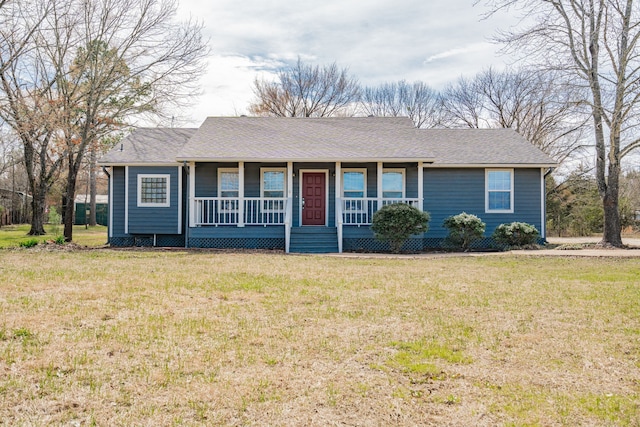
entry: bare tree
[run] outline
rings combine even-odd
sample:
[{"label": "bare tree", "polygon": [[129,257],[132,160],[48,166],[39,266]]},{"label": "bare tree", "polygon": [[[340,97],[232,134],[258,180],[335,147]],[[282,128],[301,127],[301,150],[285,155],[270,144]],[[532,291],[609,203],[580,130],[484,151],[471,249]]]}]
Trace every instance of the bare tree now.
[{"label": "bare tree", "polygon": [[603,245],[622,246],[619,207],[619,185],[622,159],[640,145],[638,134],[638,108],[640,104],[640,52],[638,44],[640,36],[640,8],[635,0],[491,0],[484,2],[494,11],[516,7],[520,8],[533,18],[526,22],[534,22],[528,27],[503,33],[500,38],[511,48],[526,52],[530,59],[564,73],[568,80],[587,89],[589,95],[582,100],[590,106],[596,153],[596,179],[604,210]]},{"label": "bare tree", "polygon": [[[134,117],[144,114],[161,115],[167,106],[183,102],[197,92],[193,85],[203,70],[200,61],[208,53],[200,35],[201,26],[190,23],[175,23],[176,4],[174,0],[66,0],[55,2],[33,33],[34,44],[27,46],[35,60],[25,55],[16,55],[14,73],[4,86],[4,95],[19,92],[24,81],[42,98],[42,92],[47,95],[42,101],[27,103],[9,114],[17,134],[21,132],[20,127],[37,125],[35,117],[41,117],[48,141],[53,141],[54,145],[45,147],[46,155],[52,157],[50,170],[57,169],[64,163],[67,167],[63,212],[65,240],[72,240],[73,204],[77,175],[87,151],[104,136],[123,126]],[[25,79],[25,70],[31,69],[35,61],[43,77],[33,81]],[[49,115],[36,114],[35,106],[47,106]],[[11,44],[10,34],[5,35],[5,44]],[[35,169],[44,170],[40,163]],[[49,188],[43,188],[45,196]],[[41,227],[36,232],[45,232]]]},{"label": "bare tree", "polygon": [[581,139],[585,123],[585,115],[575,108],[581,97],[575,88],[558,85],[555,74],[536,70],[508,70],[499,72],[489,68],[470,79],[461,77],[455,84],[449,85],[442,93],[442,124],[449,127],[492,128],[513,128],[560,163],[583,148]]},{"label": "bare tree", "polygon": [[355,106],[360,94],[360,88],[357,80],[347,74],[348,69],[339,69],[336,63],[323,67],[304,64],[299,57],[294,66],[280,70],[277,75],[277,80],[273,82],[256,79],[254,83],[254,92],[256,99],[249,107],[249,111],[253,114],[261,116],[298,117],[325,117],[343,114],[350,114],[349,108]]},{"label": "bare tree", "polygon": [[119,128],[133,115],[148,114],[161,115],[166,107],[191,99],[198,89],[193,86],[203,70],[201,61],[208,51],[201,37],[201,25],[175,23],[176,2],[172,0],[112,0],[108,3],[80,1],[76,6],[70,22],[55,28],[64,28],[75,20],[74,29],[79,31],[71,36],[81,40],[74,58],[59,58],[55,61],[59,74],[63,76],[59,83],[60,93],[66,108],[65,134],[68,171],[64,223],[64,234],[67,241],[72,240],[73,204],[77,175],[87,150],[95,153],[101,138]]},{"label": "bare tree", "polygon": [[436,127],[439,123],[440,102],[438,93],[424,82],[417,81],[411,84],[403,80],[398,82],[386,83],[376,87],[365,87],[362,93],[360,107],[365,115],[398,117],[396,116],[410,116],[417,128],[429,128]]},{"label": "bare tree", "polygon": [[6,125],[10,127],[18,138],[23,150],[23,157],[30,191],[32,195],[32,213],[30,234],[37,235],[44,234],[45,206],[46,196],[54,182],[64,159],[63,153],[55,146],[58,114],[53,102],[55,77],[46,66],[42,54],[35,48],[48,42],[38,32],[52,8],[52,3],[45,1],[39,2],[15,2],[6,4],[0,10],[0,110],[0,117]]}]

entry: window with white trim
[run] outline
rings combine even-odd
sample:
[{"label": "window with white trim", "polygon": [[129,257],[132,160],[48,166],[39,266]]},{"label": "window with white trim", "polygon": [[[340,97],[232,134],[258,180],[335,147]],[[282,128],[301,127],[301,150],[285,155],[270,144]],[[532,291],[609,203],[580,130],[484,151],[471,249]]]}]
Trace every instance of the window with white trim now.
[{"label": "window with white trim", "polygon": [[138,183],[137,188],[137,207],[170,207],[170,174],[138,174],[137,179]]},{"label": "window with white trim", "polygon": [[487,169],[485,172],[486,196],[486,212],[503,213],[513,213],[514,188],[513,169]]},{"label": "window with white trim", "polygon": [[239,174],[238,169],[234,168],[219,168],[218,171],[218,191],[219,197],[239,197]]},{"label": "window with white trim", "polygon": [[[286,168],[261,168],[261,197],[266,199],[273,198],[285,198],[286,178]],[[284,211],[284,200],[263,200],[263,209],[270,211]]]},{"label": "window with white trim", "polygon": [[[239,170],[236,168],[220,168],[218,171],[218,196],[224,198],[235,198],[239,197]],[[238,211],[238,200],[220,201],[220,209],[226,211]]]},{"label": "window with white trim", "polygon": [[[342,197],[345,199],[357,198],[362,199],[366,197],[366,169],[342,169]],[[367,201],[359,200],[345,200],[344,205],[344,210],[349,211],[365,211]]]},{"label": "window with white trim", "polygon": [[366,169],[345,169],[342,174],[343,196],[345,198],[362,198],[366,197]]},{"label": "window with white trim", "polygon": [[401,199],[405,197],[405,169],[383,169],[382,184],[382,198]]}]

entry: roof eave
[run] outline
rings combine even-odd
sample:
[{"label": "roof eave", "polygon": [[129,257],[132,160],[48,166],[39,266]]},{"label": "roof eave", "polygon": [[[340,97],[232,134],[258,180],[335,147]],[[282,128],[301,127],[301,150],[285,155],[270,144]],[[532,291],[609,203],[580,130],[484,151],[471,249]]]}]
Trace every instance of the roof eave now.
[{"label": "roof eave", "polygon": [[425,166],[425,167],[436,168],[547,168],[556,167],[559,165],[556,163],[471,163],[465,164],[455,163],[433,163]]},{"label": "roof eave", "polygon": [[436,159],[427,157],[423,158],[394,158],[390,157],[378,158],[318,158],[320,157],[312,158],[225,158],[219,157],[215,158],[201,157],[197,158],[183,157],[179,157],[175,160],[178,162],[263,162],[267,163],[282,162],[321,162],[325,163],[346,162],[386,162],[390,163],[407,162],[418,162],[431,163],[436,161]]},{"label": "roof eave", "polygon": [[179,162],[159,162],[155,163],[151,162],[125,162],[121,161],[115,162],[100,162],[99,160],[98,165],[106,167],[136,166],[155,167],[173,167],[180,166]]}]

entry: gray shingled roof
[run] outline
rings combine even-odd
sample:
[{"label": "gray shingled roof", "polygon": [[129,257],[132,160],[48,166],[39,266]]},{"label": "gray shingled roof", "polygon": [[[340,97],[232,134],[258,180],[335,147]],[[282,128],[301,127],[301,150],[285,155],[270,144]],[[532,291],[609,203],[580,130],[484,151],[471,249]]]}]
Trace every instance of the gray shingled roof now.
[{"label": "gray shingled roof", "polygon": [[543,152],[515,131],[511,129],[420,129],[416,130],[419,136],[419,143],[427,149],[435,159],[434,166],[459,165],[503,165],[507,164],[518,165],[554,166],[556,162]]},{"label": "gray shingled roof", "polygon": [[128,164],[167,163],[179,161],[416,161],[433,162],[434,166],[461,165],[513,165],[554,166],[554,161],[512,129],[416,129],[409,118],[387,118],[371,117],[349,118],[276,118],[254,117],[210,117],[197,129],[138,129],[123,141],[123,152],[117,147],[100,160],[101,164]]},{"label": "gray shingled roof", "polygon": [[176,162],[176,154],[194,134],[197,129],[193,128],[137,128],[99,160],[99,164],[108,165],[147,164],[170,164]]},{"label": "gray shingled roof", "polygon": [[273,161],[348,161],[378,159],[409,159],[430,160],[432,155],[415,142],[413,122],[408,118],[376,118],[370,117],[348,118],[285,118],[263,117],[209,117],[202,125],[190,141],[177,154],[177,160]]}]

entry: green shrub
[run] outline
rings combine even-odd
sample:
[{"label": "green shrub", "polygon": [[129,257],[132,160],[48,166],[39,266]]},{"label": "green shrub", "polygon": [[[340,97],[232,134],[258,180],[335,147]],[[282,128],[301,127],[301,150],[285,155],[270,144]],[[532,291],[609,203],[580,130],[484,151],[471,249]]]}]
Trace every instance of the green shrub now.
[{"label": "green shrub", "polygon": [[39,242],[39,240],[35,238],[31,238],[31,239],[20,241],[19,244],[20,247],[29,248],[36,246]]},{"label": "green shrub", "polygon": [[62,235],[58,235],[54,240],[55,243],[59,245],[63,245],[65,242],[65,237]]},{"label": "green shrub", "polygon": [[474,215],[463,212],[462,213],[446,218],[442,225],[450,231],[444,243],[445,246],[464,250],[468,251],[474,242],[482,238],[487,225],[478,217]]},{"label": "green shrub", "polygon": [[539,236],[539,233],[535,226],[522,222],[511,222],[513,223],[499,225],[495,230],[492,236],[493,240],[500,245],[508,247],[519,247],[535,244]]},{"label": "green shrub", "polygon": [[373,215],[372,224],[372,229],[377,239],[383,241],[388,241],[392,252],[399,253],[402,246],[411,235],[426,232],[428,229],[428,222],[430,217],[428,212],[424,212],[410,205],[401,203],[395,203],[384,206]]}]

